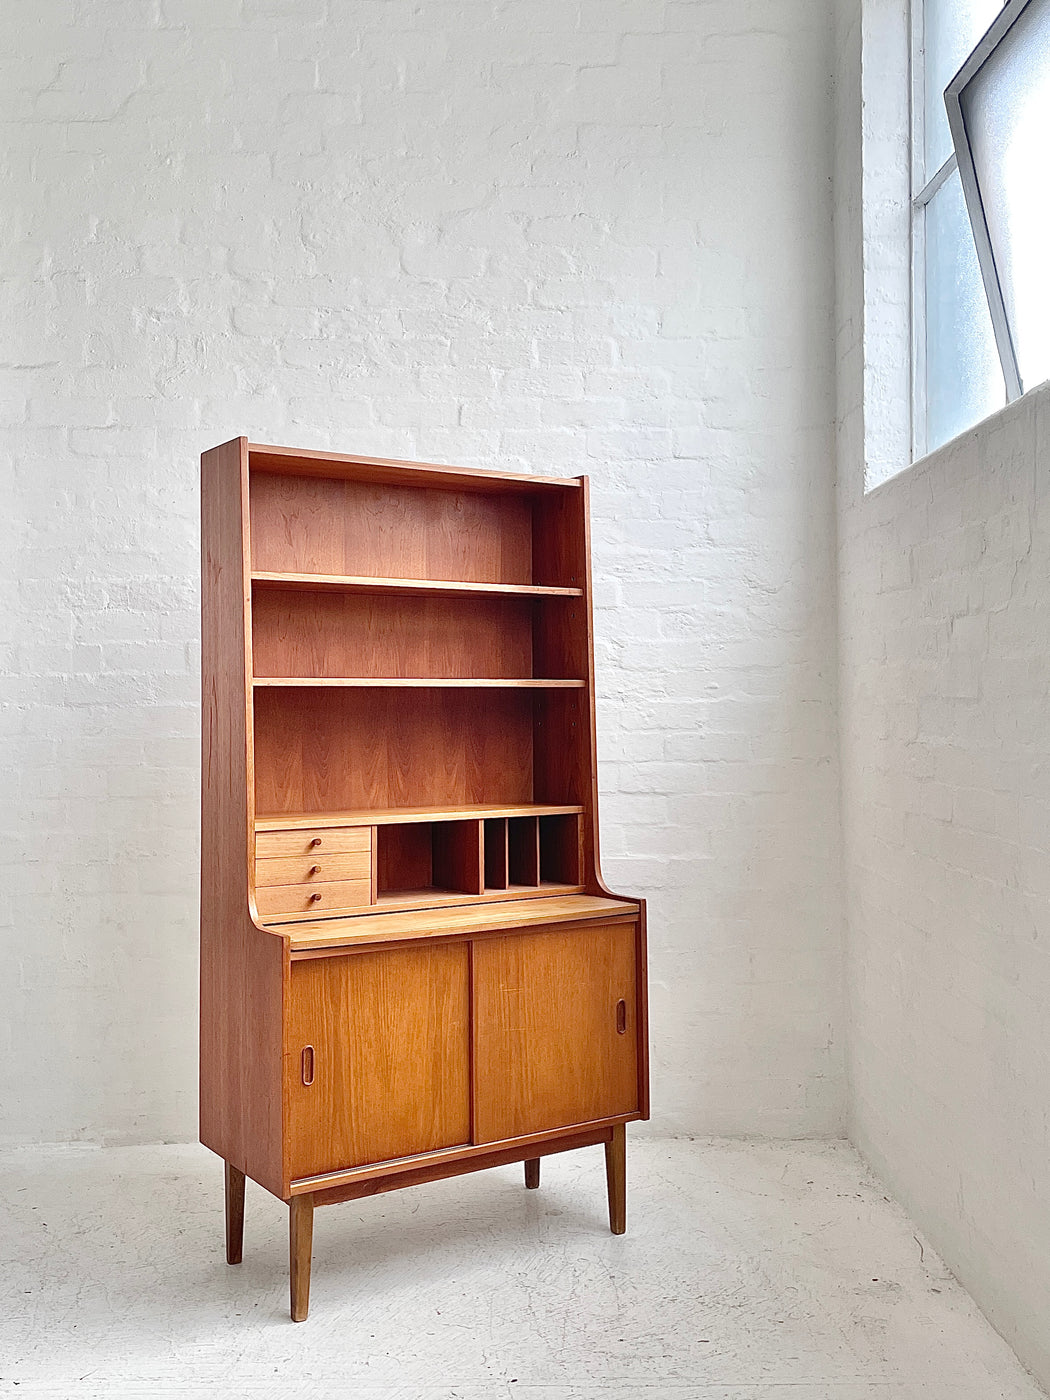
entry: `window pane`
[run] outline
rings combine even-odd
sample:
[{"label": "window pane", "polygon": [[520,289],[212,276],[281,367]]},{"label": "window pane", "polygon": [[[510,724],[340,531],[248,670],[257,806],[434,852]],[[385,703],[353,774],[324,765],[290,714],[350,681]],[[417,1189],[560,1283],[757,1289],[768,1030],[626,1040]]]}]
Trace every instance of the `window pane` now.
[{"label": "window pane", "polygon": [[943,98],[943,91],[1002,7],[1003,0],[924,0],[925,171],[918,183],[921,187],[932,177],[953,151]]},{"label": "window pane", "polygon": [[926,449],[930,451],[1005,404],[1005,389],[959,176],[954,172],[927,205],[925,233],[926,363]]},{"label": "window pane", "polygon": [[1047,180],[1047,152],[1050,141],[1050,2],[1033,0],[964,91],[963,112],[998,275],[1024,387],[1030,387],[1050,377],[1050,190]]}]

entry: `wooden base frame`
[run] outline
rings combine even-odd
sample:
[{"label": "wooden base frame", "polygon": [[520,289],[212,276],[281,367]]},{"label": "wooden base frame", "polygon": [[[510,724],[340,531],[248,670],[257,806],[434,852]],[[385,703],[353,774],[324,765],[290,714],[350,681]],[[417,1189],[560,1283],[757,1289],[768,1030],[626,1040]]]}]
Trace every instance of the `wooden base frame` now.
[{"label": "wooden base frame", "polygon": [[[309,1310],[314,1207],[331,1204],[522,1160],[527,1190],[539,1188],[541,1156],[524,1156],[525,1152],[536,1148],[517,1147],[497,1150],[480,1157],[464,1158],[412,1168],[409,1164],[400,1173],[363,1179],[335,1187],[296,1194],[289,1199],[289,1261],[290,1315],[293,1322],[306,1321]],[[626,1134],[624,1122],[543,1142],[543,1156],[600,1143],[604,1145],[610,1231],[620,1236],[626,1231]],[[226,1240],[227,1262],[232,1265],[242,1262],[245,1174],[228,1162],[225,1168]]]}]

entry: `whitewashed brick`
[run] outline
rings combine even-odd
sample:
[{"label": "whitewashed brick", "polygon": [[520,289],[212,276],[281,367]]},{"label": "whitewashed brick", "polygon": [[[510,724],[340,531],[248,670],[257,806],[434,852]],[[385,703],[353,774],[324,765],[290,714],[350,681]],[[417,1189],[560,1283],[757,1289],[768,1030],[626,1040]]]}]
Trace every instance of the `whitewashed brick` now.
[{"label": "whitewashed brick", "polygon": [[1050,1035],[1046,1013],[1050,895],[1047,588],[1050,577],[1050,388],[1042,387],[907,470],[906,376],[907,372],[907,232],[894,234],[894,208],[907,210],[906,71],[906,29],[900,7],[842,0],[838,7],[837,294],[841,746],[849,988],[851,1134],[956,1274],[1043,1383],[1050,1382],[1050,1219],[1041,1204],[1050,1194],[1050,1120],[1045,1107]]},{"label": "whitewashed brick", "polygon": [[[8,149],[0,418],[13,467],[4,505],[18,538],[0,566],[0,600],[13,644],[0,655],[0,682],[18,701],[4,710],[5,829],[51,841],[54,882],[16,864],[6,920],[34,935],[19,939],[9,1053],[0,1058],[4,1132],[19,1138],[192,1137],[198,795],[199,657],[198,452],[231,436],[492,467],[591,475],[605,878],[650,900],[655,1121],[691,1131],[837,1133],[842,1121],[837,807],[833,593],[830,153],[819,136],[830,114],[827,0],[500,0],[158,0],[92,0],[70,20],[63,0],[38,0],[31,24],[0,22],[13,63],[0,91]],[[969,537],[980,606],[1008,604],[1014,582],[986,560],[996,549]],[[1046,795],[1033,790],[1028,803],[1000,812],[1018,851],[1029,850]],[[116,1096],[84,1046],[102,1044],[109,1059],[142,1067],[143,1083]],[[988,538],[1023,540],[1023,503],[1006,504]],[[895,735],[916,727],[919,707],[892,719]]]}]

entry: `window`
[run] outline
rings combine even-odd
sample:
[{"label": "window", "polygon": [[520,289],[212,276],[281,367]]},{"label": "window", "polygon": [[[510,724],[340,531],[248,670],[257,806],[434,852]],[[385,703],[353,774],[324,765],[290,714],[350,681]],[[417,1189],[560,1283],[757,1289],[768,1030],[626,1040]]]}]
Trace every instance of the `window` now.
[{"label": "window", "polygon": [[1006,388],[943,99],[944,90],[1002,8],[1002,0],[914,0],[912,52],[913,96],[912,155],[913,454],[917,457],[929,452],[1006,403]]},{"label": "window", "polygon": [[1045,176],[1050,121],[1050,0],[1010,0],[945,91],[947,111],[1000,358],[1011,399],[1050,376],[1050,197]]}]

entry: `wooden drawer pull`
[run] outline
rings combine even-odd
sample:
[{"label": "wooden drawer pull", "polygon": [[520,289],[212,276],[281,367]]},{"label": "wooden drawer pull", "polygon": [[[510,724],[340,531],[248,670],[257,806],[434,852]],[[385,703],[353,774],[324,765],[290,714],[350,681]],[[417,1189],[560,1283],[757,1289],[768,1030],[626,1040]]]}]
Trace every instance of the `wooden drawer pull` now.
[{"label": "wooden drawer pull", "polygon": [[309,902],[319,902],[322,898],[322,891],[314,891],[309,897]]},{"label": "wooden drawer pull", "polygon": [[311,867],[307,875],[310,877],[320,874],[322,869],[320,865],[315,865]]},{"label": "wooden drawer pull", "polygon": [[301,1055],[301,1072],[303,1085],[309,1087],[314,1083],[315,1059],[315,1053],[313,1045],[308,1045],[303,1048]]},{"label": "wooden drawer pull", "polygon": [[313,837],[309,843],[309,849],[319,848],[322,844],[322,838],[318,837]]},{"label": "wooden drawer pull", "polygon": [[627,1008],[625,999],[621,999],[617,1002],[616,1011],[616,1028],[618,1033],[622,1035],[626,1033],[627,1025]]}]

